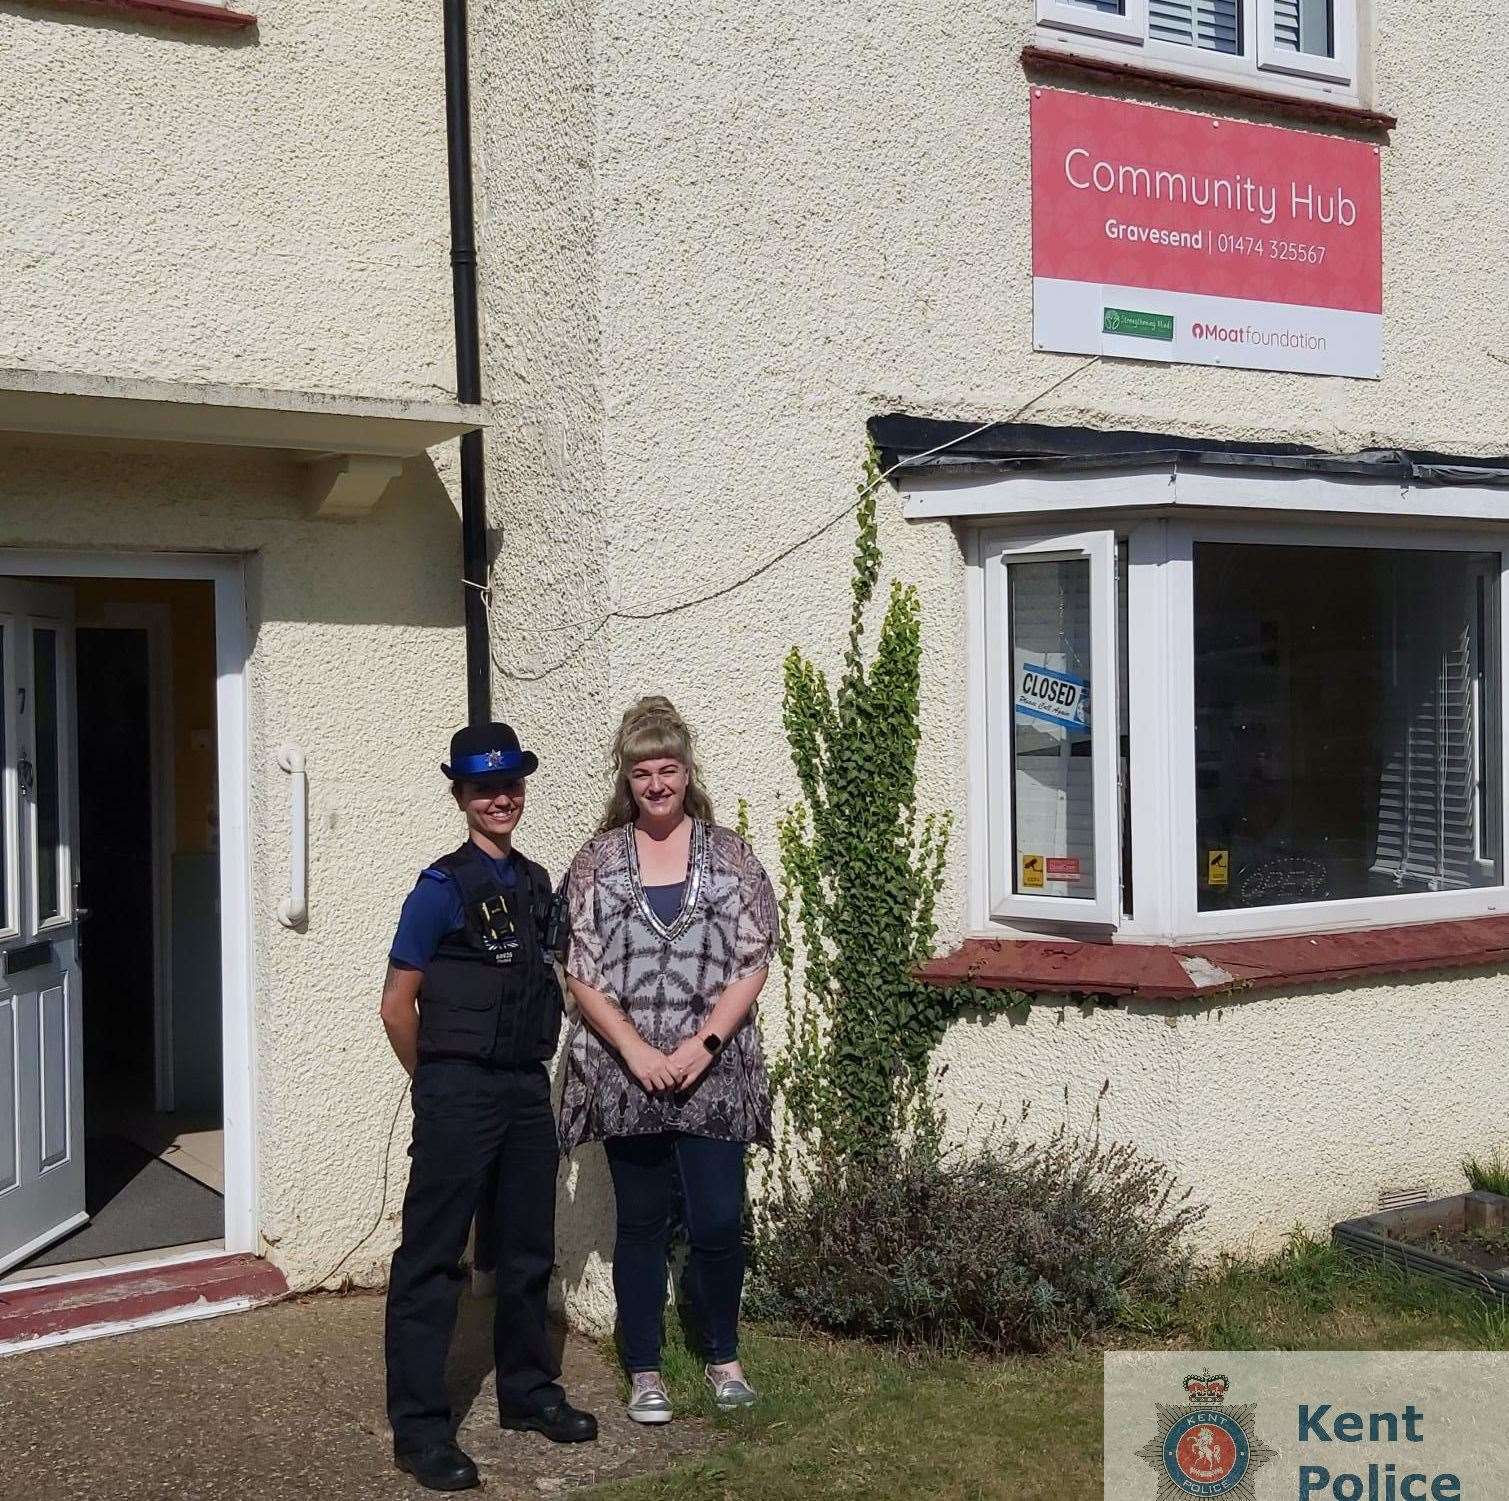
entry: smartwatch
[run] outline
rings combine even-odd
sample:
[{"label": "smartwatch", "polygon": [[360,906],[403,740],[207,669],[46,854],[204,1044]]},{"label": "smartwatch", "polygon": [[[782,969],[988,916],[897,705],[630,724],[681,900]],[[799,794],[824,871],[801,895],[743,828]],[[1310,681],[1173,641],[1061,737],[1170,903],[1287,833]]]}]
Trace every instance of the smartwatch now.
[{"label": "smartwatch", "polygon": [[710,1054],[717,1055],[723,1046],[723,1040],[715,1033],[710,1032],[703,1035],[702,1040],[703,1045]]}]

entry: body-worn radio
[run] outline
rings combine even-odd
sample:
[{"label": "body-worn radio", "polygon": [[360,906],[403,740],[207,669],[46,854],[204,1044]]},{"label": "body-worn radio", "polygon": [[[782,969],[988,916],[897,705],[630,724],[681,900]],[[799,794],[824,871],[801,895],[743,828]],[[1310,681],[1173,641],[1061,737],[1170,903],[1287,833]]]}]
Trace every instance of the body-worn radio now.
[{"label": "body-worn radio", "polygon": [[545,931],[544,946],[547,954],[564,964],[570,929],[567,890],[569,874],[563,876],[552,897]]}]

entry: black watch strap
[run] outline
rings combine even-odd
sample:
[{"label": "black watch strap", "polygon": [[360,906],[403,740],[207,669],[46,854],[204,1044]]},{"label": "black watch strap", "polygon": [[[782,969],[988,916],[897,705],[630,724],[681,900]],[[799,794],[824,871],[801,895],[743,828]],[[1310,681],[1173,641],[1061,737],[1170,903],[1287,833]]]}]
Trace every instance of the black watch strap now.
[{"label": "black watch strap", "polygon": [[710,1054],[716,1055],[722,1050],[723,1040],[715,1033],[710,1032],[703,1035],[702,1040],[703,1045]]}]

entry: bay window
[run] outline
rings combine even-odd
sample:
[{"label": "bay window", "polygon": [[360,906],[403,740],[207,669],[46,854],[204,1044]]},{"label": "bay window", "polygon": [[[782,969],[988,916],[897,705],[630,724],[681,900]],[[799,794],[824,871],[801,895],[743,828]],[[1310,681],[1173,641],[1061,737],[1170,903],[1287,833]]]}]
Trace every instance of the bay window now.
[{"label": "bay window", "polygon": [[1362,0],[1035,0],[1039,38],[1048,45],[1229,83],[1244,81],[1273,92],[1305,94],[1342,92],[1354,100],[1358,92],[1358,11]]},{"label": "bay window", "polygon": [[1211,511],[1206,514],[1093,515],[1055,532],[1032,520],[987,521],[974,532],[976,799],[978,927],[1022,934],[1053,932],[1178,939],[1391,924],[1509,910],[1504,873],[1504,578],[1509,537],[1376,520],[1340,524],[1323,516]]}]

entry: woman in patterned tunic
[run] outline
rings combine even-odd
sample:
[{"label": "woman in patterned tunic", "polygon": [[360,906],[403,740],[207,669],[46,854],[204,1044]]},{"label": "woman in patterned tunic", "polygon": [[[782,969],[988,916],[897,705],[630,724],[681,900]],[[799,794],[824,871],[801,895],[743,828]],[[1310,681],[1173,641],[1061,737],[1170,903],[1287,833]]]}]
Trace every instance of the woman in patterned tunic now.
[{"label": "woman in patterned tunic", "polygon": [[744,1272],[743,1215],[745,1155],[750,1142],[771,1145],[769,1087],[753,1011],[778,934],[776,906],[769,878],[751,849],[738,835],[717,826],[699,781],[689,730],[668,700],[653,696],[628,709],[614,743],[615,781],[598,834],[578,853],[569,873],[568,987],[579,1011],[570,1033],[561,1110],[562,1148],[602,1139],[615,1188],[617,1229],[613,1268],[625,1364],[632,1382],[628,1416],[641,1423],[668,1422],[672,1411],[659,1373],[673,1183],[679,1177],[690,1249],[685,1285],[704,1332],[707,1377],[720,1407],[744,1406],[756,1400],[737,1357],[737,1319]]}]

